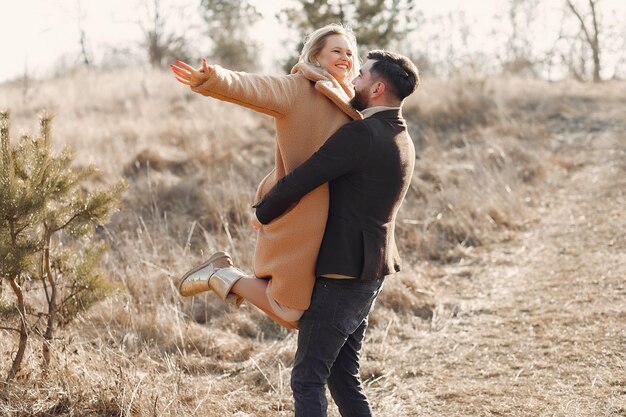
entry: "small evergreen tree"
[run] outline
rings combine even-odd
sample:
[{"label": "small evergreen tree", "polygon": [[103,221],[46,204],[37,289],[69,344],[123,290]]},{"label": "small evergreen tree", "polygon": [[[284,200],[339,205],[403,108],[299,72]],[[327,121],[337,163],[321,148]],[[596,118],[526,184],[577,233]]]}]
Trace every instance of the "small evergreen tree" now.
[{"label": "small evergreen tree", "polygon": [[13,294],[11,301],[6,294],[0,293],[0,314],[2,318],[2,330],[16,332],[19,336],[16,353],[5,381],[2,397],[7,398],[9,385],[18,372],[25,354],[30,335],[34,334],[43,340],[42,355],[45,370],[50,362],[50,351],[56,327],[66,325],[79,313],[85,310],[111,292],[114,287],[96,268],[105,248],[92,242],[96,226],[101,224],[116,207],[125,185],[121,182],[107,189],[94,192],[86,192],[83,187],[85,181],[94,175],[96,168],[72,169],[72,152],[67,148],[59,155],[53,155],[50,144],[50,126],[52,117],[46,114],[41,117],[39,138],[23,136],[17,146],[13,147],[10,141],[10,116],[7,110],[0,113],[0,285],[7,283]]}]

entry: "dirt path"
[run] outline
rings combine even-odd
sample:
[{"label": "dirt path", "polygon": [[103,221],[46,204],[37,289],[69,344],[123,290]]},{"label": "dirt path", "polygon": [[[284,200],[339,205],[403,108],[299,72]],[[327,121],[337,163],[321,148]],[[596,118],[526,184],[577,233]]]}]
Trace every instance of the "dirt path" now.
[{"label": "dirt path", "polygon": [[[384,382],[374,384],[379,409],[386,415],[431,416],[626,416],[626,138],[624,126],[616,123],[602,130],[565,133],[554,137],[555,154],[570,170],[548,176],[550,192],[535,202],[537,217],[510,241],[481,248],[474,263],[447,267],[436,287],[446,300],[437,310],[430,331],[409,328],[388,343]],[[371,351],[375,357],[380,344]]]}]

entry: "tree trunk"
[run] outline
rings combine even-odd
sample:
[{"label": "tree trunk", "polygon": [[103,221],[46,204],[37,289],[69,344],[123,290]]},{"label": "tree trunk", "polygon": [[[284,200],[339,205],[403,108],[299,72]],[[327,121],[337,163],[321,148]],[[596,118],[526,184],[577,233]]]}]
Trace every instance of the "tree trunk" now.
[{"label": "tree trunk", "polygon": [[42,267],[44,275],[43,279],[45,284],[46,279],[50,287],[50,291],[48,299],[48,316],[46,328],[43,344],[42,351],[44,361],[43,363],[45,371],[47,371],[50,363],[50,345],[53,339],[54,325],[56,319],[57,309],[57,286],[50,268],[50,238],[47,226],[46,227],[46,245],[43,252]]},{"label": "tree trunk", "polygon": [[583,17],[573,4],[571,0],[567,0],[567,5],[578,20],[580,24],[585,40],[592,52],[592,57],[594,65],[593,70],[593,82],[600,82],[601,80],[600,74],[601,70],[599,34],[599,27],[597,19],[596,6],[595,0],[589,0],[589,5],[591,10],[592,20],[592,32],[587,26]]},{"label": "tree trunk", "polygon": [[[19,370],[24,357],[29,335],[26,319],[26,311],[24,297],[21,288],[17,282],[18,276],[16,275],[8,279],[10,285],[16,297],[17,303],[17,307],[20,321],[18,349],[15,356],[10,370],[9,370],[1,396],[2,401],[8,399],[9,390],[9,386]],[[14,247],[17,245],[17,233],[15,232],[14,223],[9,220],[9,225],[11,240]]]},{"label": "tree trunk", "polygon": [[3,389],[1,398],[5,401],[8,397],[8,393],[10,384],[20,369],[27,345],[28,337],[28,328],[26,322],[26,316],[25,305],[22,291],[16,280],[18,277],[13,277],[8,280],[17,300],[17,306],[20,318],[20,335],[17,352],[13,360],[12,366],[5,381],[5,385]]},{"label": "tree trunk", "polygon": [[596,6],[594,0],[589,0],[592,15],[593,29],[593,38],[591,43],[591,47],[593,56],[594,68],[594,82],[601,82],[600,72],[601,68],[600,59],[599,30],[597,19]]},{"label": "tree trunk", "polygon": [[48,246],[44,249],[43,262],[44,271],[45,275],[44,280],[47,280],[50,285],[50,297],[48,300],[48,321],[46,325],[46,331],[43,336],[44,339],[42,353],[43,351],[43,361],[44,369],[47,371],[50,364],[50,347],[54,334],[54,322],[56,321],[57,309],[57,287],[51,272],[50,269],[50,239],[48,239]]}]

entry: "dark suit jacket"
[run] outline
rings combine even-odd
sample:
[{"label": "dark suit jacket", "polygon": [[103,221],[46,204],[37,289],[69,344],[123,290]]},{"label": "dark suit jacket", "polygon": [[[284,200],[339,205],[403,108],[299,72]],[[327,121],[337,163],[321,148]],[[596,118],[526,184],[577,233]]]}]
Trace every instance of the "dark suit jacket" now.
[{"label": "dark suit jacket", "polygon": [[290,206],[307,193],[325,182],[329,182],[330,194],[329,216],[318,258],[316,275],[341,274],[367,280],[378,279],[400,270],[400,260],[394,237],[396,215],[409,186],[415,163],[415,149],[399,110],[383,110],[363,120],[349,122],[333,134],[317,152],[301,165],[282,179],[255,205],[257,217],[262,224],[267,224],[288,210]]}]

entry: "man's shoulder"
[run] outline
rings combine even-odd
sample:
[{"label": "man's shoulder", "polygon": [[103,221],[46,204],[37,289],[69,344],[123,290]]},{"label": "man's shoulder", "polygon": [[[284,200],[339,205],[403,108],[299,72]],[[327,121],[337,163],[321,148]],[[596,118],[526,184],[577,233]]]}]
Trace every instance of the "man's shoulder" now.
[{"label": "man's shoulder", "polygon": [[356,120],[352,120],[343,125],[340,129],[346,132],[363,132],[369,130],[369,126],[371,126],[371,120],[367,120],[370,118],[366,118],[364,119]]},{"label": "man's shoulder", "polygon": [[378,117],[374,117],[377,115],[372,115],[374,116],[367,117],[363,119],[349,121],[347,124],[343,125],[349,129],[356,130],[361,130],[361,129],[365,130],[369,129],[373,126],[378,125],[385,120]]}]

